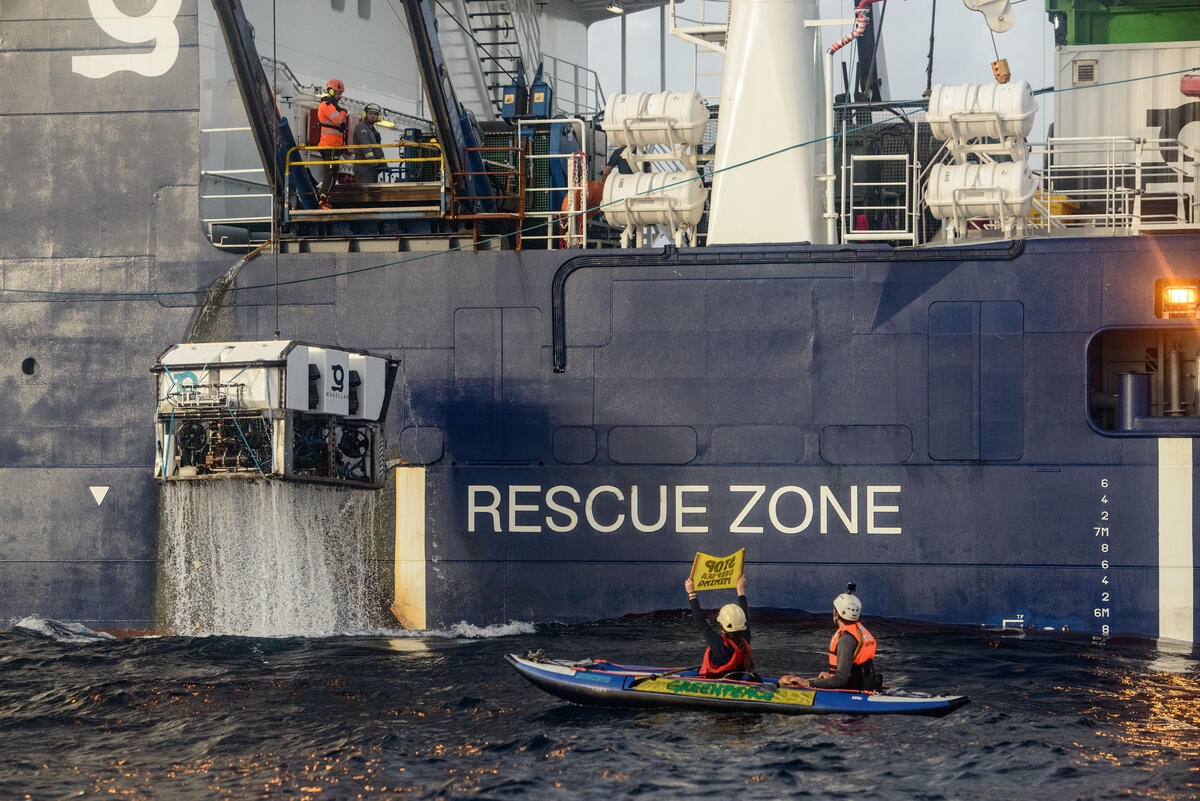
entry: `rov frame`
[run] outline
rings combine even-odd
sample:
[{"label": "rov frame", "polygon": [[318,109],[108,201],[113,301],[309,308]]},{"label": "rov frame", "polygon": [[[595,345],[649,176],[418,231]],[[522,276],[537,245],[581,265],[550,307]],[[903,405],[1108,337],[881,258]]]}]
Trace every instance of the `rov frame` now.
[{"label": "rov frame", "polygon": [[156,402],[154,477],[158,482],[223,478],[271,478],[368,488],[382,488],[385,478],[383,425],[400,362],[361,351],[325,347],[294,341],[191,343],[172,346],[159,357],[154,367]]}]

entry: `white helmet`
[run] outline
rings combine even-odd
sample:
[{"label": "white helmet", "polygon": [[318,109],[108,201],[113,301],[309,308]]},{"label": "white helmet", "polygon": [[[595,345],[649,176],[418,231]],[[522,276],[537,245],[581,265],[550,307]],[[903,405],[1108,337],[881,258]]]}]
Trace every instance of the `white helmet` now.
[{"label": "white helmet", "polygon": [[740,605],[733,603],[723,605],[717,616],[717,621],[725,631],[730,632],[742,631],[746,629],[746,616]]},{"label": "white helmet", "polygon": [[834,610],[840,618],[852,622],[858,620],[861,614],[862,606],[860,599],[854,594],[849,592],[838,595],[833,602]]}]

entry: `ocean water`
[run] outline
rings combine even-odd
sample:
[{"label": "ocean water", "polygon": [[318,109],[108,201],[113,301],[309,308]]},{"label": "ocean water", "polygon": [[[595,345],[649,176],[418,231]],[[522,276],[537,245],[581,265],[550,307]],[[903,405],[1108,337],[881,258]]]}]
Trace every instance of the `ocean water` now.
[{"label": "ocean water", "polygon": [[[28,618],[0,633],[0,798],[295,799],[423,798],[1055,799],[1186,799],[1200,797],[1200,652],[1172,653],[1145,639],[1110,642],[867,620],[880,642],[879,666],[889,684],[917,691],[967,693],[972,703],[944,718],[774,715],[591,708],[567,704],[528,685],[503,660],[504,653],[542,649],[550,656],[676,665],[696,664],[702,647],[682,610],[583,625],[512,624],[481,629],[464,625],[442,632],[362,632],[324,637],[148,637],[116,639],[52,621]],[[756,656],[763,673],[794,671],[816,675],[830,632],[824,617],[755,612],[753,616]]]}]

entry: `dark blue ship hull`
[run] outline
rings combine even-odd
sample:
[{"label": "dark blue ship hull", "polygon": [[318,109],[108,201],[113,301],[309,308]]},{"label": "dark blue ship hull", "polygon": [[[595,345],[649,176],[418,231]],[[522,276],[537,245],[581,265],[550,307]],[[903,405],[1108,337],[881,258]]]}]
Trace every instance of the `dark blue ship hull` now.
[{"label": "dark blue ship hull", "polygon": [[[1172,340],[1195,352],[1194,322],[1156,317],[1156,280],[1200,274],[1200,235],[1165,237],[1089,237],[923,251],[778,245],[678,251],[379,253],[345,241],[341,252],[280,255],[277,325],[287,338],[350,345],[399,358],[402,369],[386,423],[395,470],[378,498],[377,621],[392,625],[388,603],[407,626],[432,627],[460,621],[583,620],[682,606],[680,586],[695,552],[727,553],[745,546],[757,605],[822,612],[845,582],[857,581],[868,614],[964,624],[1023,626],[1196,639],[1195,409],[1168,419],[1157,406],[1125,428],[1117,418],[1116,379],[1122,372],[1161,374]],[[94,25],[80,0],[7,19],[5,63],[34,78],[12,89],[15,114],[0,119],[6,163],[42,166],[9,174],[0,251],[0,350],[10,355],[0,394],[7,410],[0,432],[0,621],[35,614],[110,627],[149,628],[161,623],[160,494],[151,478],[153,401],[148,372],[156,354],[184,338],[271,339],[275,330],[274,257],[248,260],[205,329],[192,320],[207,288],[239,258],[212,247],[198,227],[196,5],[183,5],[179,62],[163,76],[93,80],[61,70],[66,50],[43,48],[51,26],[64,48],[94,49]]]},{"label": "dark blue ship hull", "polygon": [[763,249],[726,249],[703,265],[687,264],[689,253],[669,254],[657,265],[595,267],[567,284],[565,371],[553,372],[553,336],[535,292],[517,308],[482,313],[498,335],[473,341],[455,334],[454,378],[422,387],[407,372],[416,416],[438,429],[430,454],[401,452],[409,462],[430,461],[426,470],[428,602],[434,620],[585,619],[679,605],[679,585],[695,552],[726,553],[746,546],[760,605],[821,611],[844,582],[857,581],[874,614],[948,622],[1156,634],[1163,611],[1160,518],[1189,502],[1195,479],[1159,461],[1178,447],[1192,460],[1191,439],[1102,431],[1090,402],[1089,345],[1103,329],[1149,326],[1181,330],[1152,316],[1154,283],[1165,257],[1181,274],[1197,268],[1190,238],[1031,242],[1013,257],[977,259],[960,250],[955,261],[810,261],[812,249],[771,248],[776,262],[746,267]]}]

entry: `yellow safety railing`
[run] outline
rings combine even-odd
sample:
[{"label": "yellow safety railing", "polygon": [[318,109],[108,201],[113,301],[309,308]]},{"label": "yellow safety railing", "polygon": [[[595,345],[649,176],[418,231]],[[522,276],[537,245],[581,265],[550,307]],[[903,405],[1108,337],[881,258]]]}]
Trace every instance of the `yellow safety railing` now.
[{"label": "yellow safety railing", "polygon": [[[438,163],[438,172],[436,180],[442,181],[444,170],[440,145],[435,142],[418,142],[402,140],[394,143],[388,143],[357,145],[341,145],[335,146],[303,145],[294,147],[287,152],[286,168],[288,172],[294,166],[337,165],[349,165],[382,164],[403,166]],[[401,155],[394,158],[370,158],[348,159],[342,156],[346,151],[384,149],[412,148],[417,152],[430,155],[410,156]],[[305,158],[303,153],[307,151],[326,151],[337,150],[339,154],[338,158],[331,160]],[[403,178],[410,181],[415,179]]]}]

